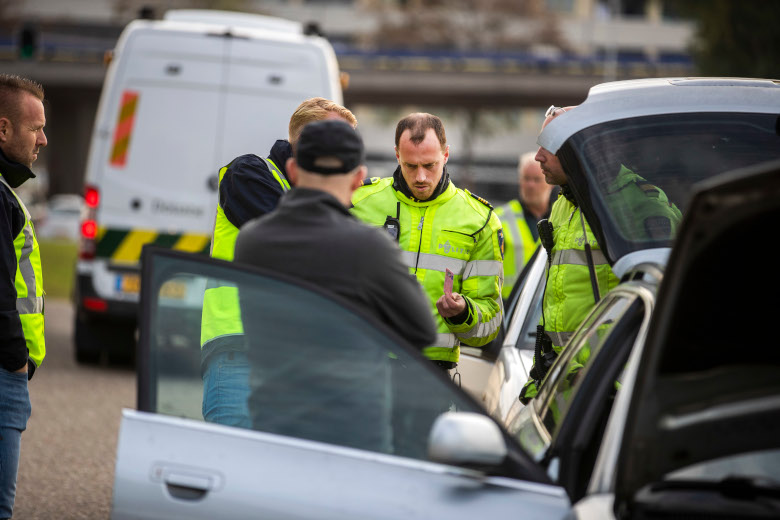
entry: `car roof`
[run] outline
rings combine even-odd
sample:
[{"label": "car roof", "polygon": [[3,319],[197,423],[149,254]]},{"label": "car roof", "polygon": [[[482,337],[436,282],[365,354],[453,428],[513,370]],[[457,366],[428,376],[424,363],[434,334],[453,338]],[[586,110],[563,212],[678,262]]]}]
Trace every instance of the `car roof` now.
[{"label": "car roof", "polygon": [[538,144],[552,153],[556,153],[565,141],[576,132],[599,123],[641,116],[693,112],[731,112],[756,113],[777,112],[780,101],[780,80],[739,78],[652,78],[611,82],[600,84],[591,88],[585,101],[574,110],[567,111],[550,122],[538,138]]}]

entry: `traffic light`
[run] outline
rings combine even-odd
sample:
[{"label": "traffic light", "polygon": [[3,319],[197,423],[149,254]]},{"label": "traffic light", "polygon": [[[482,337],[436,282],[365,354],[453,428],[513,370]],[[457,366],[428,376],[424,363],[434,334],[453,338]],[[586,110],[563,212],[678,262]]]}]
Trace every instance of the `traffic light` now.
[{"label": "traffic light", "polygon": [[18,50],[20,59],[32,59],[36,53],[37,47],[37,32],[30,26],[24,26],[19,35]]}]

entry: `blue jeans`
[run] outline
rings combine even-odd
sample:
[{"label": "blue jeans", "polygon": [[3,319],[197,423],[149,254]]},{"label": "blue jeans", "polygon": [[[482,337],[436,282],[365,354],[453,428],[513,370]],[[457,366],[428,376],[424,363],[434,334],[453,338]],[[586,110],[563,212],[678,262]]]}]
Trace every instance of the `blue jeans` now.
[{"label": "blue jeans", "polygon": [[245,352],[234,351],[212,353],[207,360],[203,372],[203,396],[202,411],[205,421],[250,429],[252,425],[248,409],[249,385],[249,363]]},{"label": "blue jeans", "polygon": [[0,431],[0,518],[4,519],[12,516],[15,494],[20,450],[21,434],[25,429],[31,413],[31,407],[27,385],[27,372],[10,372],[0,367]]}]

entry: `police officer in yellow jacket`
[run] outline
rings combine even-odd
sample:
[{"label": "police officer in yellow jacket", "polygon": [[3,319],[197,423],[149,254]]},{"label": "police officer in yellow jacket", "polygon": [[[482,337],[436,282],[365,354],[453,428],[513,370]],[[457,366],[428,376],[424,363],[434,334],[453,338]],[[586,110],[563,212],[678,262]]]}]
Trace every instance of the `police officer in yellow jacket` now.
[{"label": "police officer in yellow jacket", "polygon": [[[618,281],[573,196],[568,189],[566,175],[557,157],[546,149],[540,147],[535,158],[540,163],[547,184],[561,186],[561,192],[552,207],[549,220],[553,231],[553,246],[550,252],[546,284],[543,302],[542,323],[546,336],[551,342],[552,352],[559,353],[582,321],[600,298],[617,285]],[[543,359],[535,357],[530,379],[523,388],[521,398],[525,403],[537,394],[536,384],[544,377]],[[554,118],[572,108],[551,107],[547,113],[542,129]],[[595,271],[595,287],[591,278],[586,249],[589,249]]]},{"label": "police officer in yellow jacket", "polygon": [[[327,119],[341,119],[355,127],[358,123],[351,111],[332,101],[318,97],[304,100],[292,114],[288,128],[289,140],[277,140],[266,159],[250,153],[237,157],[219,171],[219,195],[211,247],[211,257],[233,261],[235,245],[239,230],[246,222],[272,211],[277,205],[282,195],[291,188],[286,171],[286,163],[293,153],[293,147],[305,125],[311,122]],[[210,279],[205,290],[201,326],[201,359],[204,387],[202,413],[206,421],[249,428],[251,423],[246,402],[249,394],[248,377],[249,372],[236,287]]]},{"label": "police officer in yellow jacket", "polygon": [[535,158],[535,152],[528,152],[521,155],[518,164],[518,179],[520,200],[515,199],[497,208],[496,212],[502,223],[505,241],[504,264],[504,282],[501,296],[506,300],[524,267],[533,255],[539,245],[537,225],[538,221],[548,217],[550,212],[552,186],[546,183],[543,172]]},{"label": "police officer in yellow jacket", "polygon": [[[367,223],[385,228],[398,243],[410,272],[419,281],[430,300],[431,309],[437,322],[437,338],[434,344],[424,349],[424,353],[440,367],[446,370],[456,367],[459,357],[461,344],[478,347],[486,344],[496,337],[500,329],[503,307],[501,298],[503,241],[503,233],[500,222],[492,208],[485,200],[454,186],[445,168],[449,152],[443,125],[439,117],[424,113],[414,113],[402,119],[397,125],[395,135],[395,151],[399,166],[390,178],[368,180],[353,196],[353,214]],[[454,273],[452,294],[444,291],[445,276],[448,269]]]},{"label": "police officer in yellow jacket", "polygon": [[48,144],[43,129],[46,121],[43,103],[44,95],[42,87],[33,81],[13,75],[0,74],[0,205],[0,269],[2,273],[0,287],[0,518],[10,518],[13,512],[21,437],[31,412],[27,383],[45,357],[43,289],[40,252],[29,213],[13,189],[35,176],[30,169],[40,149]]}]

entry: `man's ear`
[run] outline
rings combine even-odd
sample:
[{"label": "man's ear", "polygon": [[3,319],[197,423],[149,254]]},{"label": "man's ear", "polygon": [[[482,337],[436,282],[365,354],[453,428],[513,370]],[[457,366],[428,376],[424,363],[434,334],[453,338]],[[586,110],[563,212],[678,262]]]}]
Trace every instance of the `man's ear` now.
[{"label": "man's ear", "polygon": [[398,164],[400,165],[400,156],[398,151],[398,147],[394,147],[395,155],[397,159]]},{"label": "man's ear", "polygon": [[447,161],[449,156],[449,145],[446,145],[444,152],[444,163],[446,164]]},{"label": "man's ear", "polygon": [[293,185],[297,184],[298,176],[297,164],[295,162],[295,158],[291,157],[287,159],[285,166],[287,177],[291,184]]},{"label": "man's ear", "polygon": [[351,188],[353,192],[359,188],[363,183],[367,175],[367,168],[365,165],[361,165],[357,172],[355,173],[351,184]]},{"label": "man's ear", "polygon": [[8,140],[10,132],[12,131],[10,119],[3,117],[0,120],[0,142],[4,143]]}]

